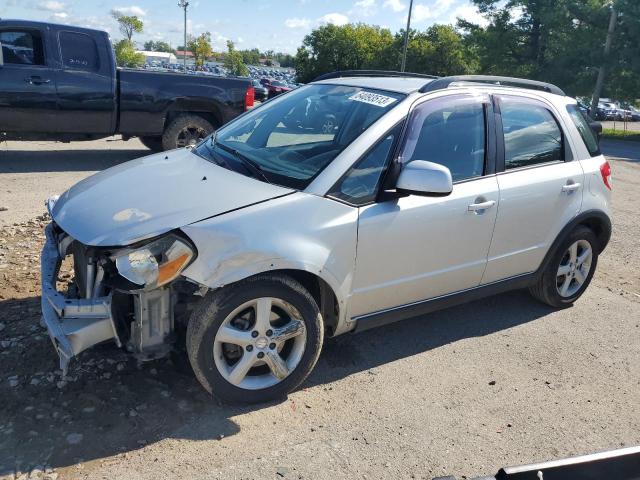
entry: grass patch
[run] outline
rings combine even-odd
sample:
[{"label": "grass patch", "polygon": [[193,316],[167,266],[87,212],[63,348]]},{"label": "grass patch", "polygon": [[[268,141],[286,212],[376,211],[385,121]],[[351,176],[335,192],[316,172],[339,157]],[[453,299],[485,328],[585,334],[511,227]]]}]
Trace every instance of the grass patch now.
[{"label": "grass patch", "polygon": [[640,142],[640,132],[635,132],[629,131],[625,132],[621,130],[608,129],[604,128],[602,134],[602,138],[621,140],[630,141]]}]

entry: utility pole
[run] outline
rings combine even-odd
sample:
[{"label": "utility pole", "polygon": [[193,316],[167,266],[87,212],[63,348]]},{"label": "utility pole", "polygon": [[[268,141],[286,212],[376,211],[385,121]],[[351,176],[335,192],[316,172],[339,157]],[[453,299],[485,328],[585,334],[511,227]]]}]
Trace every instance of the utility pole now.
[{"label": "utility pole", "polygon": [[410,4],[407,19],[407,24],[404,36],[404,42],[402,59],[401,68],[401,72],[404,72],[406,67],[406,60],[408,44],[410,25],[412,9],[413,0],[410,0]]},{"label": "utility pole", "polygon": [[185,0],[178,0],[178,6],[184,9],[184,33],[183,56],[183,62],[185,73],[186,71],[186,63],[187,41],[187,7],[189,6],[189,2]]},{"label": "utility pole", "polygon": [[613,36],[614,35],[616,26],[618,13],[616,9],[615,2],[611,2],[611,10],[608,28],[604,50],[604,55],[602,63],[599,69],[598,75],[594,92],[591,103],[591,116],[595,118],[595,114],[602,90],[603,85],[606,72],[606,66],[609,58]]}]

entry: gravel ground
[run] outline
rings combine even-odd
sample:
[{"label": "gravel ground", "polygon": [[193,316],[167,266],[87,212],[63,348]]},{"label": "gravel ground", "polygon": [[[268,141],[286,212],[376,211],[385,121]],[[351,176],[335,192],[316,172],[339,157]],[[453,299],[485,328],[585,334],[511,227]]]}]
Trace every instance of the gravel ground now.
[{"label": "gravel ground", "polygon": [[[614,176],[614,233],[589,290],[573,308],[556,312],[532,300],[525,292],[513,292],[380,329],[328,341],[314,373],[304,385],[284,402],[250,407],[233,407],[215,404],[194,379],[183,356],[138,365],[110,344],[86,351],[63,378],[45,330],[39,325],[38,253],[43,239],[42,201],[50,193],[58,193],[91,172],[147,152],[137,142],[98,142],[81,144],[6,144],[0,152],[0,208],[0,255],[0,478],[25,478],[76,479],[238,478],[309,479],[362,478],[430,478],[442,474],[467,475],[494,474],[499,467],[640,444],[640,258],[637,254],[640,220],[636,205],[640,182],[640,146],[605,141],[602,149],[620,159],[612,160]],[[71,279],[63,269],[61,284]]]}]

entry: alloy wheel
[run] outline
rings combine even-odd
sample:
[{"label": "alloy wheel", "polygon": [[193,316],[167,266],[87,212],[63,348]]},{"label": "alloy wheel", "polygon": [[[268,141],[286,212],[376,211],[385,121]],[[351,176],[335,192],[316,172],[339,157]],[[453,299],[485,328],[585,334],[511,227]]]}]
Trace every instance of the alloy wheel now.
[{"label": "alloy wheel", "polygon": [[576,294],[585,282],[589,274],[591,268],[593,253],[591,244],[585,240],[578,240],[569,246],[562,258],[556,276],[556,287],[559,294],[565,298],[571,297]]},{"label": "alloy wheel", "polygon": [[228,315],[221,325],[216,334],[213,347],[214,361],[218,372],[231,384],[241,388],[253,390],[268,388],[285,379],[298,365],[304,353],[306,342],[306,332],[305,325],[300,314],[294,306],[280,299],[269,297],[265,297],[252,300],[241,305]]},{"label": "alloy wheel", "polygon": [[189,146],[193,146],[200,142],[207,136],[207,132],[203,129],[199,127],[195,126],[186,126],[179,132],[177,137],[176,144],[178,148],[183,148]]}]

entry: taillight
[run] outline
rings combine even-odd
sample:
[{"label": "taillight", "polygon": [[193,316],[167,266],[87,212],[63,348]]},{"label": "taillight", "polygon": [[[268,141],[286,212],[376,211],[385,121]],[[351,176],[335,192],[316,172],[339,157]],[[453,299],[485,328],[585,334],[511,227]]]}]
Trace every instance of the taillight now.
[{"label": "taillight", "polygon": [[255,90],[253,86],[249,86],[246,91],[245,98],[245,110],[247,110],[252,107],[254,106],[255,92]]},{"label": "taillight", "polygon": [[610,190],[612,190],[611,183],[611,169],[610,164],[606,160],[600,167],[600,172],[604,183],[606,187]]}]

